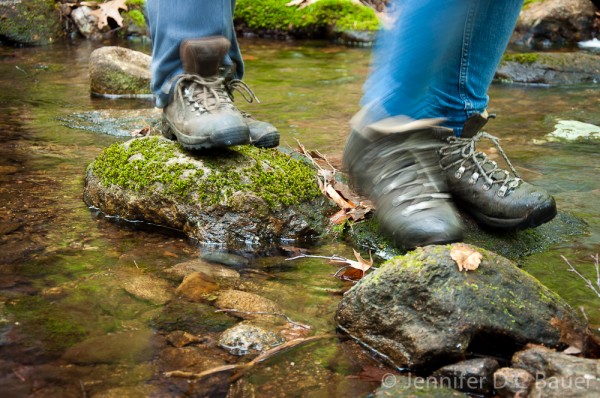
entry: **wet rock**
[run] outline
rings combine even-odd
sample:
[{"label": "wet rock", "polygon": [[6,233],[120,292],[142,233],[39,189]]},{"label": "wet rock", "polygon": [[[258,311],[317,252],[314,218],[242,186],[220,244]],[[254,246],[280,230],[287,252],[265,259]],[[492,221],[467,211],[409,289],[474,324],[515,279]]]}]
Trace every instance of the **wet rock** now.
[{"label": "wet rock", "polygon": [[523,9],[520,15],[514,32],[511,41],[518,44],[522,44],[534,47],[546,47],[554,45],[574,44],[579,41],[591,39],[594,35],[595,6],[590,0],[546,0],[533,3]]},{"label": "wet rock", "polygon": [[204,343],[206,339],[197,336],[184,331],[175,331],[170,333],[165,337],[168,343],[174,347],[180,348],[188,345]]},{"label": "wet rock", "polygon": [[546,136],[546,141],[581,141],[600,140],[600,126],[598,126],[573,120],[559,120],[555,127],[554,131]]},{"label": "wet rock", "polygon": [[125,272],[120,275],[120,282],[123,289],[133,296],[140,299],[149,301],[155,304],[164,304],[173,298],[173,288],[167,281],[150,275],[138,273],[129,273]]},{"label": "wet rock", "polygon": [[91,53],[89,61],[90,79],[90,84],[92,95],[124,97],[150,96],[150,65],[151,57],[147,54],[117,46],[106,46],[95,50]]},{"label": "wet rock", "polygon": [[275,150],[263,150],[250,146],[244,146],[198,154],[183,151],[179,145],[166,139],[154,136],[114,144],[105,150],[89,167],[86,175],[84,197],[87,204],[98,208],[106,214],[132,220],[140,220],[180,230],[204,243],[214,243],[233,248],[251,245],[257,250],[274,244],[283,239],[311,240],[325,232],[329,222],[327,215],[336,210],[335,206],[320,193],[315,181],[315,171],[304,161]]},{"label": "wet rock", "polygon": [[505,55],[496,72],[496,79],[508,82],[519,83],[553,85],[568,85],[585,83],[590,84],[600,84],[600,55],[581,52],[561,52],[559,53],[541,53],[509,54]]},{"label": "wet rock", "polygon": [[599,361],[595,359],[580,358],[554,351],[545,347],[537,346],[516,353],[512,360],[512,366],[526,371],[535,376],[536,380],[529,397],[541,398],[576,397],[600,397],[600,370]]},{"label": "wet rock", "polygon": [[60,14],[54,6],[54,2],[50,2],[45,0],[19,0],[17,1],[6,1],[0,2],[0,39],[5,39],[12,42],[29,45],[44,45],[54,42],[63,36]]},{"label": "wet rock", "polygon": [[477,271],[459,272],[449,253],[453,245],[423,247],[388,261],[345,293],[336,313],[336,320],[341,327],[355,337],[391,358],[397,364],[417,368],[429,368],[450,363],[463,358],[467,352],[484,355],[509,357],[521,345],[531,341],[555,347],[563,343],[561,331],[568,329],[575,335],[584,333],[585,328],[574,311],[558,296],[507,259],[482,249],[476,249],[484,256]]},{"label": "wet rock", "polygon": [[526,397],[535,382],[535,378],[528,372],[522,369],[508,368],[501,368],[494,373],[494,385],[497,395],[503,398]]},{"label": "wet rock", "polygon": [[130,398],[144,398],[149,397],[160,396],[160,392],[158,388],[154,386],[146,385],[141,385],[137,386],[129,386],[117,387],[113,388],[93,394],[93,398],[121,398],[125,397]]},{"label": "wet rock", "polygon": [[[559,211],[558,215],[551,221],[541,225],[536,228],[522,231],[498,232],[480,228],[473,218],[464,213],[461,214],[465,231],[464,242],[486,249],[513,260],[536,253],[543,252],[551,246],[561,242],[565,242],[570,237],[584,234],[588,225],[582,220],[564,212]],[[405,254],[405,252],[395,247],[391,241],[381,235],[378,231],[378,223],[372,218],[366,221],[354,224],[348,234],[348,239],[354,244],[366,251],[370,250],[373,254],[386,259]]]},{"label": "wet rock", "polygon": [[163,332],[182,331],[197,335],[201,335],[210,332],[222,332],[237,322],[233,316],[215,311],[214,307],[203,303],[197,303],[186,301],[175,300],[170,302],[162,308],[162,312],[150,321],[150,325],[159,331]]},{"label": "wet rock", "polygon": [[98,18],[92,14],[92,9],[87,6],[83,6],[75,8],[71,11],[70,16],[72,20],[76,26],[78,30],[85,38],[95,40],[99,40],[102,38],[102,34],[98,28]]},{"label": "wet rock", "polygon": [[87,131],[98,134],[104,134],[119,137],[132,137],[132,133],[148,127],[152,130],[156,129],[160,122],[162,110],[158,108],[150,109],[124,110],[113,109],[96,111],[79,112],[64,116],[59,118],[63,125],[69,128]]},{"label": "wet rock", "polygon": [[348,29],[337,33],[338,40],[347,45],[362,46],[372,46],[375,40],[378,31],[361,30],[354,30]]},{"label": "wet rock", "polygon": [[183,370],[193,372],[200,372],[224,365],[226,365],[222,359],[216,357],[212,351],[201,347],[190,346],[181,348],[167,347],[160,351],[159,361],[161,369],[165,371]]},{"label": "wet rock", "polygon": [[414,376],[407,376],[388,374],[384,378],[381,386],[373,394],[375,398],[407,398],[422,397],[437,398],[460,397],[466,398],[470,396],[440,384],[437,378],[431,377],[426,378]]},{"label": "wet rock", "polygon": [[487,358],[477,358],[459,362],[454,364],[445,366],[434,372],[433,376],[439,379],[441,385],[454,389],[476,394],[490,394],[493,390],[493,376],[495,371],[499,368],[499,364],[495,359]]},{"label": "wet rock", "polygon": [[220,265],[211,264],[199,259],[195,259],[189,261],[177,264],[176,265],[165,270],[166,272],[179,278],[183,278],[195,272],[201,273],[216,280],[221,285],[227,286],[232,284],[240,278],[240,274],[236,271]]},{"label": "wet rock", "polygon": [[242,256],[224,252],[208,252],[201,255],[202,259],[211,262],[221,264],[232,267],[238,267],[240,268],[248,266],[249,260]]},{"label": "wet rock", "polygon": [[176,290],[176,294],[183,296],[192,301],[200,301],[205,300],[208,295],[213,292],[219,290],[219,285],[211,278],[199,272],[195,272],[185,277],[185,278]]},{"label": "wet rock", "polygon": [[231,312],[232,315],[245,319],[265,319],[270,320],[276,317],[268,315],[248,314],[252,312],[282,313],[281,307],[274,302],[268,299],[253,293],[235,290],[226,290],[219,293],[219,296],[215,302],[215,306],[220,309],[235,309],[242,312]]},{"label": "wet rock", "polygon": [[119,363],[136,363],[150,360],[156,354],[156,350],[160,343],[160,339],[152,332],[148,330],[138,330],[118,333],[89,338],[69,348],[63,355],[63,359],[68,362],[78,364],[97,364],[106,363],[110,364]]},{"label": "wet rock", "polygon": [[258,326],[247,323],[241,323],[228,329],[220,336],[218,344],[230,353],[239,356],[254,353],[260,353],[268,350],[276,346],[283,344],[285,340],[282,336],[278,334]]}]

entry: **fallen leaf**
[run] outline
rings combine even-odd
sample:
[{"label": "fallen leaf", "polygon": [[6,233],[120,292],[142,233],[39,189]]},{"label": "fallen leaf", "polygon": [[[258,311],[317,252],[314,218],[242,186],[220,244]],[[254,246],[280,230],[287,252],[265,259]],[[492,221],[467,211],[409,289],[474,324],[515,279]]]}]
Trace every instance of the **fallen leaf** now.
[{"label": "fallen leaf", "polygon": [[149,135],[150,133],[150,127],[145,127],[140,129],[131,131],[131,136],[135,138],[145,137]]},{"label": "fallen leaf", "polygon": [[582,353],[582,350],[578,348],[573,346],[570,346],[562,352],[565,354],[570,355],[577,355]]},{"label": "fallen leaf", "polygon": [[336,225],[340,225],[344,223],[348,218],[345,208],[337,212],[329,218],[331,223]]},{"label": "fallen leaf", "polygon": [[98,18],[98,28],[101,29],[108,24],[108,18],[112,18],[118,26],[123,26],[123,18],[121,17],[119,9],[128,10],[128,8],[125,4],[127,0],[111,0],[104,3],[98,4],[98,8],[90,13]]},{"label": "fallen leaf", "polygon": [[468,271],[475,270],[479,267],[482,257],[481,253],[478,252],[471,247],[467,245],[463,244],[455,244],[450,251],[450,255],[453,260],[457,263],[459,271]]},{"label": "fallen leaf", "polygon": [[333,260],[332,262],[345,264],[349,267],[342,272],[338,272],[336,275],[344,279],[358,280],[363,278],[367,270],[371,268],[373,264],[373,260],[370,252],[370,261],[365,260],[356,250],[353,250],[355,256],[357,261],[349,260],[351,259],[337,260]]}]

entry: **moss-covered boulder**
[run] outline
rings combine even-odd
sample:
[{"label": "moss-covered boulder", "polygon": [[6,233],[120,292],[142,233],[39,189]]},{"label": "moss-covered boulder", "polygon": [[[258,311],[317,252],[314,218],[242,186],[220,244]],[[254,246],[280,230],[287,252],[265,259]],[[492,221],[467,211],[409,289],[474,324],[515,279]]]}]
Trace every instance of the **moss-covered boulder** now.
[{"label": "moss-covered boulder", "polygon": [[150,96],[150,77],[151,79],[150,67],[151,57],[144,53],[117,46],[106,46],[95,50],[91,53],[89,61],[90,85],[92,95],[116,97],[123,97]]},{"label": "moss-covered boulder", "polygon": [[202,242],[219,244],[229,247],[251,244],[258,248],[286,239],[308,240],[322,234],[328,226],[328,216],[335,207],[319,192],[313,168],[302,160],[273,149],[260,149],[250,146],[235,147],[225,150],[194,154],[183,151],[177,143],[155,136],[114,144],[105,150],[88,168],[85,183],[84,198],[87,204],[98,208],[106,214],[130,220],[140,220],[180,230]]},{"label": "moss-covered boulder", "polygon": [[20,44],[33,45],[41,45],[51,43],[64,36],[63,32],[60,15],[56,7],[54,0],[20,0],[18,1],[0,1],[0,41],[7,41]]},{"label": "moss-covered boulder", "polygon": [[502,81],[522,83],[552,85],[593,84],[600,84],[600,55],[596,54],[580,52],[561,52],[559,53],[539,53],[505,54],[496,72],[496,78]]},{"label": "moss-covered boulder", "polygon": [[474,248],[484,256],[479,267],[475,271],[461,272],[449,253],[454,245],[424,247],[389,261],[363,279],[345,294],[336,312],[336,320],[343,330],[391,359],[395,364],[417,368],[431,368],[464,358],[467,354],[503,356],[507,359],[521,346],[527,343],[537,343],[555,347],[565,343],[562,331],[569,330],[572,336],[584,333],[585,327],[565,301],[507,259],[482,249]]},{"label": "moss-covered boulder", "polygon": [[[374,39],[374,35],[367,33],[379,30],[379,21],[373,9],[351,0],[321,0],[302,8],[286,5],[290,0],[237,0],[234,18],[237,30],[268,35],[319,38],[339,38],[343,40],[360,42],[365,41],[369,42]],[[356,32],[365,32],[360,34]]]},{"label": "moss-covered boulder", "polygon": [[594,25],[595,13],[595,7],[591,0],[534,0],[528,2],[521,13],[511,40],[516,43],[533,47],[544,47],[569,44],[573,44],[579,41],[591,39],[597,32]]}]

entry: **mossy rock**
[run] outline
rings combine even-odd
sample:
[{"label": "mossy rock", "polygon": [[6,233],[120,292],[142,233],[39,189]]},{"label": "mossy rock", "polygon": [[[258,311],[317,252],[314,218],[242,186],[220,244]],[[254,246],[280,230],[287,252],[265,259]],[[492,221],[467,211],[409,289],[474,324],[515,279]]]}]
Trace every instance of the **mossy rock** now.
[{"label": "mossy rock", "polygon": [[[238,29],[254,32],[261,34],[289,35],[294,37],[335,38],[341,37],[345,31],[375,31],[379,29],[380,23],[373,9],[349,0],[321,0],[303,8],[292,6],[287,6],[288,0],[237,0],[234,20]],[[358,35],[352,33],[353,37]]]},{"label": "mossy rock", "polygon": [[393,258],[365,277],[345,293],[336,313],[336,320],[341,328],[359,340],[390,358],[398,366],[429,369],[452,363],[469,355],[490,355],[507,359],[524,344],[533,343],[556,347],[565,347],[571,343],[570,338],[584,337],[586,328],[573,309],[561,298],[506,258],[480,248],[465,246],[480,253],[483,257],[478,269],[467,272],[460,272],[450,253],[456,245],[420,247],[406,255]]},{"label": "mossy rock", "polygon": [[600,84],[600,55],[580,52],[568,52],[552,53],[534,52],[532,53],[509,53],[505,54],[496,72],[496,79],[503,82],[554,85],[595,84]]},{"label": "mossy rock", "polygon": [[21,0],[13,2],[9,1],[4,2],[0,2],[0,41],[5,40],[15,43],[29,45],[42,45],[52,43],[64,36],[59,13],[56,7],[54,0]]},{"label": "mossy rock", "polygon": [[89,58],[90,81],[91,94],[96,95],[114,97],[148,97],[151,95],[150,84],[151,73],[150,68],[151,57],[146,54],[126,48],[115,46],[106,46],[93,51]]},{"label": "mossy rock", "polygon": [[180,230],[203,243],[216,243],[232,248],[250,244],[257,248],[264,248],[285,239],[310,240],[323,234],[329,224],[328,215],[335,211],[335,206],[323,196],[317,186],[315,169],[303,160],[283,153],[275,149],[261,149],[250,146],[240,146],[224,150],[195,153],[186,152],[175,142],[154,136],[114,144],[108,148],[88,167],[84,196],[87,204],[98,208],[106,214],[130,220],[139,220]]}]

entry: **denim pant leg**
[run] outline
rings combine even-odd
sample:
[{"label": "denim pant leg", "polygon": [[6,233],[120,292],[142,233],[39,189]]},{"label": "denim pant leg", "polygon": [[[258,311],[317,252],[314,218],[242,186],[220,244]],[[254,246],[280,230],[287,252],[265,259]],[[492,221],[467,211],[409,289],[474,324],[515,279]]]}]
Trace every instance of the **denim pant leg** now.
[{"label": "denim pant leg", "polygon": [[369,120],[374,121],[390,116],[405,115],[415,119],[438,117],[448,118],[446,124],[459,134],[463,123],[470,114],[483,111],[487,106],[488,100],[487,91],[514,27],[522,4],[522,0],[426,0],[420,1],[391,2],[399,14],[392,29],[383,31],[376,46],[373,71],[366,83],[362,104],[369,107]]},{"label": "denim pant leg", "polygon": [[393,19],[392,25],[380,31],[375,47],[371,72],[364,86],[364,95],[360,104],[367,108],[365,124],[393,116],[404,115],[417,119],[422,117],[431,105],[430,86],[446,62],[458,62],[460,55],[452,53],[451,49],[459,47],[462,39],[464,25],[470,7],[476,0],[427,0],[411,1],[393,0],[387,8]]},{"label": "denim pant leg", "polygon": [[236,65],[236,77],[241,79],[243,72],[243,63],[233,25],[233,14],[236,0],[148,0],[146,6],[152,40],[151,89],[156,98],[156,106],[162,108],[168,104],[170,88],[170,80],[173,76],[183,73],[182,64],[179,55],[179,46],[182,40],[212,36],[223,36],[231,40],[231,47],[228,54],[224,60],[222,65]]},{"label": "denim pant leg", "polygon": [[474,113],[481,113],[487,108],[489,100],[487,93],[501,58],[505,51],[522,6],[523,0],[479,0],[470,5],[464,25],[462,39],[458,47],[452,50],[461,56],[449,58],[432,85],[430,95],[434,101],[433,106],[422,116],[427,117],[446,117],[445,125],[454,129],[457,135],[460,135],[465,120]]}]

